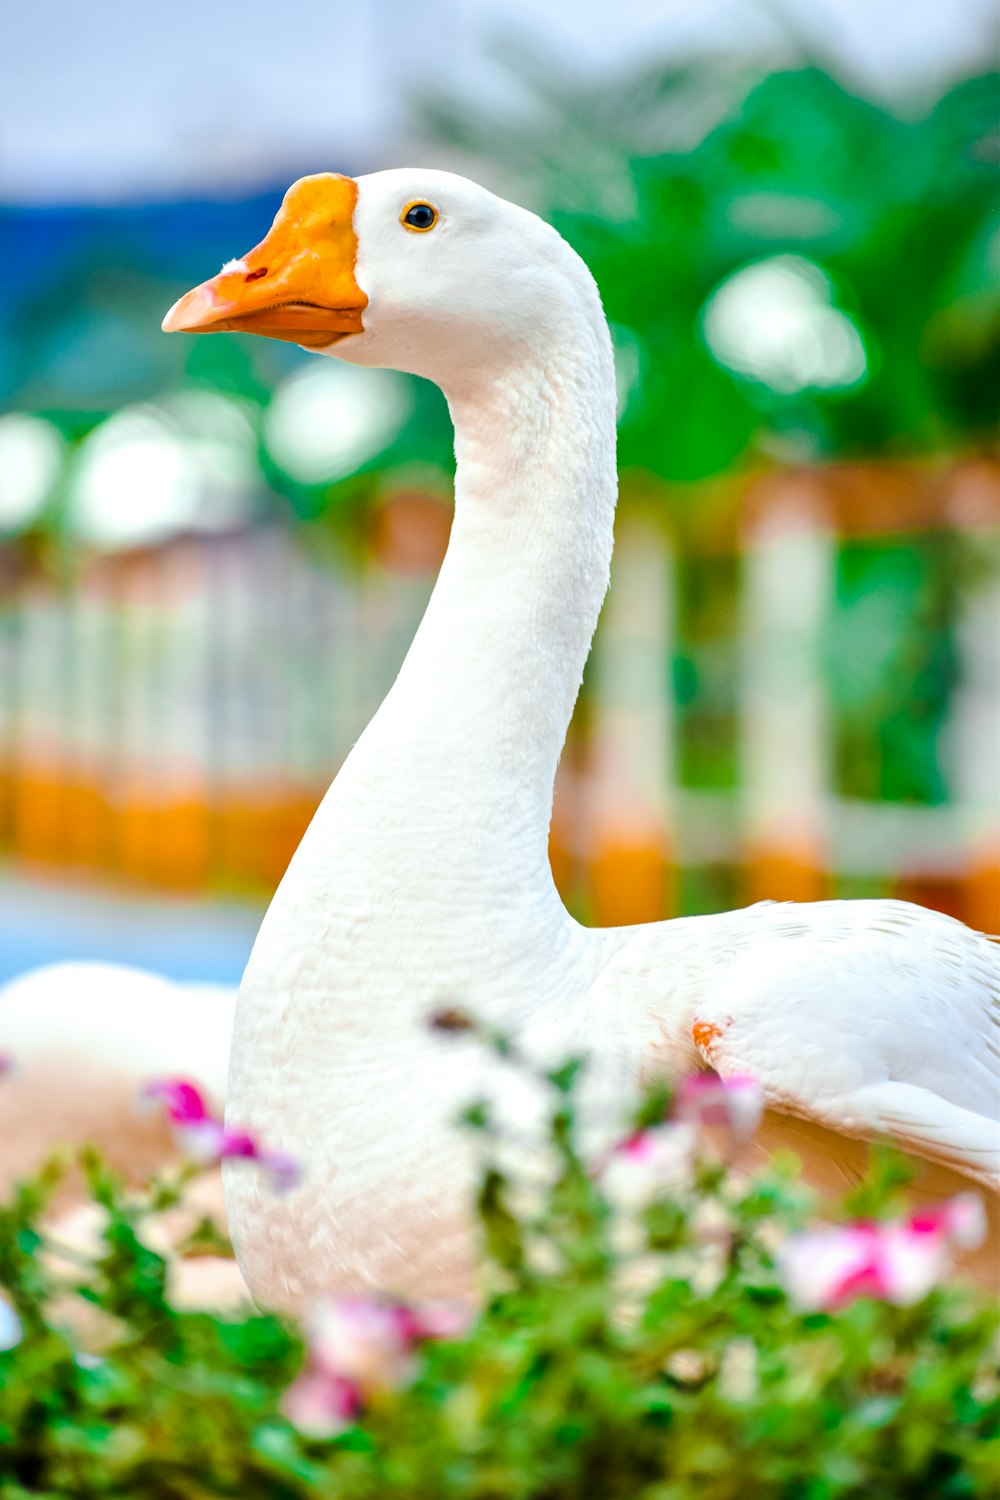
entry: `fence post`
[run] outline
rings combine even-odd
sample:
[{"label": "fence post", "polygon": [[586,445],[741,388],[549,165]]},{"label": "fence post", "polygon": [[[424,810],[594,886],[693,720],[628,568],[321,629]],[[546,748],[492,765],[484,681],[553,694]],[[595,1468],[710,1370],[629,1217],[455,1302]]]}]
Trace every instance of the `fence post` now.
[{"label": "fence post", "polygon": [[66,640],[68,615],[64,603],[35,577],[25,581],[21,591],[16,643],[18,688],[13,728],[15,759],[12,830],[15,856],[28,862],[57,866],[64,860],[66,818],[64,721],[67,663]]},{"label": "fence post", "polygon": [[675,777],[673,703],[671,671],[675,606],[673,551],[661,528],[645,517],[625,516],[619,522],[611,589],[595,642],[592,668],[594,727],[586,815],[589,833],[587,874],[594,922],[598,925],[619,925],[661,919],[676,907],[671,842]]},{"label": "fence post", "polygon": [[13,543],[0,542],[0,849],[13,842],[16,799],[17,702],[19,694],[19,647],[21,598],[19,558]]},{"label": "fence post", "polygon": [[953,475],[952,513],[960,527],[964,521],[983,572],[963,590],[956,631],[961,676],[942,743],[950,793],[957,802],[965,850],[962,916],[972,926],[992,934],[1000,933],[1000,545],[1000,531],[996,526],[997,470],[991,466],[969,466]]},{"label": "fence post", "polygon": [[823,495],[816,480],[793,474],[763,483],[756,489],[745,544],[742,598],[740,727],[743,797],[743,830],[748,899],[815,900],[827,894],[825,812],[829,782],[827,705],[822,669],[822,633],[832,591],[834,553]]},{"label": "fence post", "polygon": [[66,700],[64,787],[65,818],[63,859],[89,869],[104,869],[113,857],[112,811],[108,799],[108,784],[113,774],[109,762],[116,729],[109,708],[112,692],[114,623],[104,560],[85,558],[79,561],[63,601],[68,623],[67,657],[69,665]]}]

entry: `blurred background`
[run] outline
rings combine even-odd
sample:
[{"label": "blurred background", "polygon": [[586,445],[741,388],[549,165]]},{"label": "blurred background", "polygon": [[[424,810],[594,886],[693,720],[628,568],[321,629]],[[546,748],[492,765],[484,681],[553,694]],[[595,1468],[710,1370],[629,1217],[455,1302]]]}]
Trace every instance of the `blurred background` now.
[{"label": "blurred background", "polygon": [[176,296],[261,239],[287,185],[302,173],[424,163],[459,170],[549,217],[587,260],[600,285],[618,353],[622,495],[613,581],[558,783],[551,856],[571,909],[596,924],[717,910],[755,899],[899,894],[996,932],[1000,926],[1000,517],[996,403],[1000,358],[997,19],[980,0],[783,0],[779,3],[561,0],[355,0],[349,8],[304,0],[178,0],[163,10],[117,1],[36,0],[5,17],[0,98],[0,979],[55,957],[116,957],[181,977],[237,981],[263,908],[327,783],[392,681],[430,591],[450,525],[451,437],[442,398],[423,382],[316,359],[289,345],[237,335],[164,338],[158,323]]}]

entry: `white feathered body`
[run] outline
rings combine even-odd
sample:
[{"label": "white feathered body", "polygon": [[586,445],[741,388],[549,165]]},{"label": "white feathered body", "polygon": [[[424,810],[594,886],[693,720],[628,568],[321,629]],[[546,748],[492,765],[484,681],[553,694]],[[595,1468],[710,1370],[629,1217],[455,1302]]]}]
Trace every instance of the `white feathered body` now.
[{"label": "white feathered body", "polygon": [[[858,1170],[856,1140],[888,1132],[935,1166],[931,1191],[956,1170],[986,1185],[1000,1178],[997,1070],[1000,950],[949,918],[891,901],[759,906],[729,914],[622,929],[586,930],[568,916],[555,890],[546,853],[554,774],[608,579],[616,488],[613,365],[607,328],[590,273],[548,226],[449,174],[388,172],[358,182],[358,280],[369,296],[364,334],[334,347],[344,358],[426,373],[445,389],[456,431],[456,511],[450,544],[432,600],[395,685],[334,782],[294,858],[264,921],[239,994],[230,1080],[229,1118],[302,1157],[306,1178],[289,1200],[277,1200],[245,1173],[226,1180],[231,1229],[249,1286],[266,1302],[293,1305],[331,1286],[389,1286],[411,1294],[448,1294],[470,1276],[469,1159],[453,1121],[461,1105],[487,1086],[523,1127],[532,1103],[514,1084],[500,1085],[477,1044],[430,1033],[430,1012],[455,1005],[515,1035],[539,1059],[588,1054],[588,1112],[617,1121],[641,1080],[706,1066],[757,1076],[770,1107],[762,1140],[774,1146],[784,1134],[833,1179]],[[398,201],[426,197],[440,204],[453,237],[398,245]]]}]

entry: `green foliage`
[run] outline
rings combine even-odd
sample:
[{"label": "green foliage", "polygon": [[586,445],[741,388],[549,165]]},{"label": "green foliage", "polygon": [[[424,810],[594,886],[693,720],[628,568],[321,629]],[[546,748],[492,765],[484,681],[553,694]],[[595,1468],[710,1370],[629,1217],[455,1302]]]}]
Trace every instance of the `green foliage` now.
[{"label": "green foliage", "polygon": [[[142,1240],[142,1222],[165,1203],[158,1189],[134,1199],[99,1161],[87,1162],[92,1197],[107,1213],[102,1249],[95,1259],[76,1265],[37,1226],[59,1174],[51,1169],[18,1189],[0,1214],[0,1277],[25,1326],[24,1342],[0,1358],[0,1495],[181,1497],[236,1494],[284,1497],[306,1492],[286,1480],[286,1423],[277,1420],[277,1402],[301,1358],[300,1338],[276,1318],[254,1314],[234,1321],[172,1309],[165,1295],[167,1264]],[[87,1328],[89,1339],[70,1331]],[[86,1347],[96,1340],[100,1355]]]},{"label": "green foliage", "polygon": [[[760,455],[798,461],[886,452],[946,451],[992,435],[1000,360],[1000,301],[994,216],[997,188],[996,113],[1000,78],[992,71],[960,81],[933,104],[911,98],[894,110],[853,93],[823,63],[800,52],[798,63],[759,64],[701,57],[684,63],[656,62],[626,77],[589,83],[562,74],[552,60],[519,53],[506,58],[527,100],[520,114],[489,115],[466,99],[441,99],[424,108],[431,137],[493,166],[502,183],[553,222],[586,259],[600,287],[623,365],[635,374],[620,422],[621,467],[680,481],[702,479]],[[787,393],[719,366],[703,338],[703,313],[710,295],[741,267],[781,255],[802,256],[831,278],[834,302],[859,329],[867,351],[867,377],[848,387]]]},{"label": "green foliage", "polygon": [[900,541],[845,545],[838,554],[836,606],[826,628],[825,665],[833,703],[838,711],[834,747],[840,787],[848,795],[878,800],[941,803],[948,798],[940,761],[938,740],[959,674],[952,626],[974,562],[973,543],[953,532]]},{"label": "green foliage", "polygon": [[[144,1222],[183,1193],[184,1178],[134,1195],[94,1158],[85,1161],[91,1194],[107,1216],[99,1253],[57,1268],[58,1251],[40,1223],[64,1168],[56,1164],[17,1190],[0,1214],[0,1281],[24,1322],[24,1340],[0,1358],[0,1496],[7,1500],[142,1496],[154,1500],[233,1496],[279,1500],[335,1495],[340,1500],[688,1500],[754,1496],[756,1500],[910,1500],[917,1495],[966,1500],[987,1495],[1000,1458],[997,1310],[966,1288],[942,1287],[909,1309],[862,1298],[836,1314],[799,1314],[787,1301],[774,1268],[775,1239],[806,1220],[809,1205],[789,1165],[749,1177],[705,1156],[692,1189],[653,1202],[636,1221],[625,1221],[609,1201],[579,1145],[576,1063],[537,1079],[549,1096],[546,1188],[528,1197],[502,1166],[502,1139],[485,1108],[474,1112],[471,1128],[484,1160],[478,1203],[489,1292],[477,1319],[461,1338],[425,1344],[411,1385],[374,1396],[360,1421],[328,1442],[303,1437],[281,1413],[281,1395],[303,1363],[303,1337],[288,1321],[257,1313],[225,1318],[176,1310],[166,1295],[166,1263],[143,1241]],[[897,1163],[881,1156],[850,1208],[873,1217],[895,1211],[903,1185]],[[637,1126],[662,1118],[663,1092],[645,1101]],[[502,1038],[495,1050],[525,1066]]]}]

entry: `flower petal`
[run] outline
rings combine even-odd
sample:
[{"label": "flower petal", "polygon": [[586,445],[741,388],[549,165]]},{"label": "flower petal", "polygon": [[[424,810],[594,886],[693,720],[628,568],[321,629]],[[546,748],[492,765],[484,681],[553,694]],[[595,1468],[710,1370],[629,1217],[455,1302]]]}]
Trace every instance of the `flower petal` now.
[{"label": "flower petal", "polygon": [[181,1149],[194,1160],[208,1165],[217,1162],[223,1154],[222,1150],[225,1138],[225,1131],[221,1122],[210,1118],[201,1120],[176,1124],[174,1128],[174,1136]]},{"label": "flower petal", "polygon": [[660,1196],[689,1186],[692,1178],[696,1138],[693,1126],[685,1121],[647,1128],[625,1139],[613,1148],[599,1168],[600,1185],[608,1201],[622,1210],[639,1212]]},{"label": "flower petal", "polygon": [[941,1204],[919,1210],[910,1217],[909,1226],[913,1233],[943,1235],[957,1246],[964,1249],[977,1248],[984,1240],[987,1230],[986,1214],[982,1201],[978,1194],[970,1191],[961,1193]]},{"label": "flower petal", "polygon": [[725,1079],[710,1073],[691,1075],[684,1080],[679,1093],[676,1111],[678,1118],[688,1120],[700,1127],[723,1127],[742,1141],[753,1134],[760,1122],[763,1110],[763,1096],[759,1085],[751,1075],[735,1074]]},{"label": "flower petal", "polygon": [[911,1306],[927,1295],[948,1269],[949,1261],[946,1242],[943,1236],[936,1237],[913,1233],[908,1225],[890,1224],[881,1227],[879,1262],[881,1277],[880,1296],[898,1306]]},{"label": "flower petal", "polygon": [[268,1173],[273,1191],[280,1194],[293,1190],[299,1183],[302,1175],[300,1165],[296,1158],[286,1153],[266,1151],[259,1153],[258,1158],[261,1167]]},{"label": "flower petal", "polygon": [[361,1403],[357,1388],[349,1381],[314,1370],[307,1370],[285,1391],[281,1407],[291,1423],[307,1436],[321,1438],[334,1436],[345,1429],[359,1412]]},{"label": "flower petal", "polygon": [[855,1226],[850,1227],[810,1231],[789,1235],[778,1250],[777,1259],[779,1275],[792,1303],[801,1311],[830,1310],[856,1294],[873,1272],[873,1244],[871,1235]]},{"label": "flower petal", "polygon": [[463,1337],[473,1322],[473,1310],[465,1304],[448,1302],[434,1302],[425,1304],[413,1310],[411,1314],[413,1331],[412,1336],[418,1339],[446,1340]]},{"label": "flower petal", "polygon": [[160,1100],[164,1102],[169,1120],[175,1124],[189,1124],[210,1119],[210,1113],[203,1097],[196,1085],[183,1078],[163,1078],[153,1080],[145,1086],[140,1096],[140,1100]]},{"label": "flower petal", "polygon": [[236,1130],[226,1127],[220,1127],[220,1138],[218,1152],[220,1158],[227,1159],[243,1158],[250,1159],[260,1159],[262,1153],[256,1140],[249,1132]]},{"label": "flower petal", "polygon": [[363,1396],[375,1390],[398,1386],[412,1375],[414,1337],[406,1319],[395,1305],[359,1298],[342,1296],[328,1298],[317,1304],[307,1322],[307,1337],[312,1358],[316,1366],[328,1376],[346,1379],[355,1383]]}]

